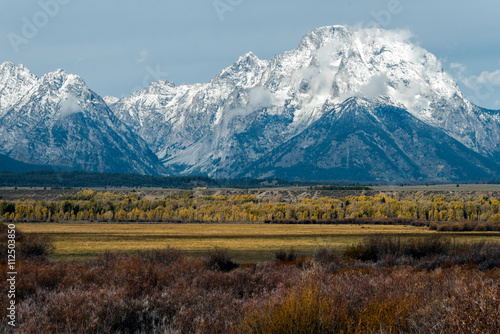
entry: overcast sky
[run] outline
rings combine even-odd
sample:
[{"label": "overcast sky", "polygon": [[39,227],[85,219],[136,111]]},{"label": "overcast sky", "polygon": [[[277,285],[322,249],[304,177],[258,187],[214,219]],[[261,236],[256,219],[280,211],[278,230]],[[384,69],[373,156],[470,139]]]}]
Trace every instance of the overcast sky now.
[{"label": "overcast sky", "polygon": [[89,0],[82,1],[70,0],[10,1],[2,0],[2,11],[0,15],[0,62],[8,60],[26,65],[37,76],[60,68],[83,77],[89,87],[101,95],[125,96],[157,79],[165,79],[178,84],[185,83],[206,82],[244,53],[251,51],[262,59],[268,59],[284,51],[296,48],[302,36],[317,27],[337,24],[350,25],[370,25],[377,23],[379,27],[389,29],[408,29],[413,33],[415,42],[432,52],[442,61],[445,68],[456,78],[467,97],[481,106],[500,110],[500,3],[496,0],[473,1],[457,0],[432,1],[428,0],[362,0],[342,1],[320,0],[305,1],[285,0]]}]

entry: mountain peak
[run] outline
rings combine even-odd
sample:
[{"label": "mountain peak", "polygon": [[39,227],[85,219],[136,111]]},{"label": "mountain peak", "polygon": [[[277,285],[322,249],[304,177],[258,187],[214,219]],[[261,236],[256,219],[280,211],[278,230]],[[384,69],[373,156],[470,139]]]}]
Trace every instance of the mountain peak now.
[{"label": "mountain peak", "polygon": [[167,80],[161,80],[157,81],[150,83],[149,87],[153,88],[156,87],[164,87],[175,88],[176,86],[174,82],[171,82]]},{"label": "mountain peak", "polygon": [[334,25],[332,26],[326,26],[314,29],[304,36],[301,41],[299,45],[299,49],[305,49],[316,50],[337,38],[337,35],[343,36],[347,36],[351,34],[351,30],[345,26],[339,25]]},{"label": "mountain peak", "polygon": [[104,96],[103,99],[108,106],[113,104],[119,101],[119,98],[112,96]]},{"label": "mountain peak", "polygon": [[216,77],[211,80],[211,84],[220,84],[231,87],[248,88],[254,86],[258,81],[261,73],[267,68],[268,62],[265,60],[260,60],[256,55],[251,52],[249,52],[239,57],[239,58],[231,65],[220,72]]},{"label": "mountain peak", "polygon": [[40,80],[43,85],[47,85],[56,89],[60,89],[64,86],[82,88],[86,86],[86,85],[83,79],[77,75],[72,74],[68,74],[64,69],[58,69],[54,71],[46,74],[40,79]]},{"label": "mountain peak", "polygon": [[57,165],[90,171],[158,174],[167,172],[156,157],[138,136],[134,134],[119,121],[100,97],[89,89],[80,77],[59,69],[45,75],[39,79],[28,80],[19,74],[16,69],[23,71],[24,67],[16,67],[9,62],[1,65],[3,69],[11,69],[0,72],[0,154],[5,154],[16,160],[43,165]]},{"label": "mountain peak", "polygon": [[30,76],[34,78],[35,77],[25,66],[21,64],[17,65],[10,61],[7,61],[0,64],[0,76],[5,75],[15,76],[21,74],[25,76]]},{"label": "mountain peak", "polygon": [[33,88],[37,81],[37,79],[27,68],[22,65],[16,65],[12,62],[8,61],[0,64],[0,117],[2,117],[8,110],[11,107],[25,95],[29,91]]},{"label": "mountain peak", "polygon": [[262,60],[261,60],[252,52],[247,52],[247,53],[239,57],[228,69],[235,71],[243,69],[250,70],[266,63],[266,61]]},{"label": "mountain peak", "polygon": [[6,61],[0,64],[0,71],[3,71],[7,69],[11,69],[15,67],[15,64],[11,61]]},{"label": "mountain peak", "polygon": [[237,61],[234,63],[242,63],[258,61],[259,59],[254,53],[250,51],[243,55],[239,57]]},{"label": "mountain peak", "polygon": [[59,79],[64,80],[68,77],[68,73],[63,69],[60,68],[48,73],[42,76],[42,80]]}]

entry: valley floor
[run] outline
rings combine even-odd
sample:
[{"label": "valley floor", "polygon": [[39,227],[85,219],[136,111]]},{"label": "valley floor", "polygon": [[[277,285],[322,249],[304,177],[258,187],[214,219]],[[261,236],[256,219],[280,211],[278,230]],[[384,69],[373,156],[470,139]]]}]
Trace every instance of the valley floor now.
[{"label": "valley floor", "polygon": [[82,221],[82,223],[20,223],[16,225],[18,229],[27,234],[42,234],[51,237],[54,242],[54,252],[52,257],[56,259],[81,261],[95,257],[99,254],[108,251],[132,252],[163,249],[168,246],[181,250],[188,254],[204,256],[216,247],[226,250],[236,262],[259,262],[273,260],[275,251],[282,249],[287,250],[292,249],[301,255],[312,255],[319,247],[332,247],[343,249],[363,241],[367,237],[373,235],[389,235],[403,240],[428,235],[437,235],[450,237],[454,242],[500,242],[500,232],[434,232],[425,227],[402,225],[311,225],[255,224],[242,223],[224,224],[173,224],[137,223],[121,224],[109,223],[105,224],[99,223],[90,224]]},{"label": "valley floor", "polygon": [[[145,189],[133,190],[13,189],[0,191],[3,222],[0,226],[0,280],[7,283],[7,225],[16,227],[16,332],[26,333],[282,333],[498,333],[500,329],[500,231],[494,229],[499,226],[500,194],[493,189],[475,191],[464,187],[463,191],[379,190],[340,192],[308,189],[224,190],[175,190]],[[8,296],[0,293],[0,332],[14,332],[6,323]],[[201,223],[189,222],[190,214],[209,219]],[[239,212],[246,212],[254,221],[238,221]],[[148,215],[159,211],[158,221],[147,220]],[[461,214],[472,220],[451,220]],[[83,213],[89,215],[87,220],[75,219]],[[398,218],[407,214],[416,218]],[[315,220],[326,215],[329,220]]]}]

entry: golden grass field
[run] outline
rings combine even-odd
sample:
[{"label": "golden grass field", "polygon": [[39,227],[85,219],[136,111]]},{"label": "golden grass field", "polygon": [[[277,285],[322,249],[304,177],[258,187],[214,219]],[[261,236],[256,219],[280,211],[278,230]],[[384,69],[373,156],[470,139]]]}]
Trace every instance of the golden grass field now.
[{"label": "golden grass field", "polygon": [[[292,248],[299,253],[312,254],[314,250],[322,246],[333,246],[342,248],[357,243],[370,234],[386,234],[397,235],[403,238],[439,232],[431,231],[425,227],[386,225],[277,225],[255,224],[137,224],[57,223],[19,223],[16,228],[26,233],[43,233],[53,237],[55,249],[53,258],[65,260],[84,260],[106,251],[119,251],[130,252],[163,248],[168,246],[176,248],[193,255],[202,255],[217,247],[225,249],[239,262],[258,262],[272,259],[274,250]],[[465,232],[460,233],[439,233],[451,236],[458,242],[468,242],[484,240],[500,242],[500,232]]]}]

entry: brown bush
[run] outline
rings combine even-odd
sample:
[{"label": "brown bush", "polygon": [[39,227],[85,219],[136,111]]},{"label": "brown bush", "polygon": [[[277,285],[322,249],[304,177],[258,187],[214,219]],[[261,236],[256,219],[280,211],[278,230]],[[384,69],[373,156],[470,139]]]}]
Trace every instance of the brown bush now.
[{"label": "brown bush", "polygon": [[313,285],[308,285],[299,288],[291,293],[282,301],[272,301],[262,309],[256,309],[245,317],[241,328],[242,332],[260,334],[302,333],[319,334],[324,333],[337,332],[341,329],[340,322],[336,318],[335,305],[333,305],[327,296],[321,295],[318,287]]},{"label": "brown bush", "polygon": [[500,223],[496,222],[467,221],[461,221],[459,222],[435,222],[430,224],[429,227],[431,230],[435,230],[443,232],[447,232],[451,231],[456,232],[481,231],[500,231]]},{"label": "brown bush", "polygon": [[[20,258],[45,257],[52,253],[53,249],[53,239],[47,235],[26,234],[15,228],[16,253],[16,257]],[[0,262],[7,260],[7,249],[8,231],[9,229],[7,224],[0,224]]]},{"label": "brown bush", "polygon": [[233,262],[226,251],[216,248],[209,254],[207,261],[207,268],[213,270],[219,270],[224,272],[228,272],[238,267],[240,265],[234,262]]},{"label": "brown bush", "polygon": [[[457,245],[445,254],[414,258],[404,254],[404,248],[390,248],[399,243],[379,240],[373,244],[383,250],[394,249],[398,255],[390,264],[385,258],[376,263],[355,261],[347,264],[334,249],[318,250],[315,259],[304,259],[305,265],[284,265],[278,261],[258,264],[246,264],[227,272],[207,268],[207,259],[190,258],[173,249],[135,254],[106,253],[91,261],[83,263],[54,262],[43,258],[30,258],[19,263],[18,298],[18,332],[23,333],[170,333],[278,333],[282,332],[307,333],[342,332],[346,333],[403,332],[428,333],[494,333],[499,331],[500,285],[500,244]],[[415,241],[404,245],[439,253],[441,242]],[[1,316],[5,319],[6,294],[0,294]],[[2,265],[0,279],[5,282],[7,269]],[[0,331],[7,333],[6,323],[1,322]],[[333,263],[338,270],[330,270]]]}]

